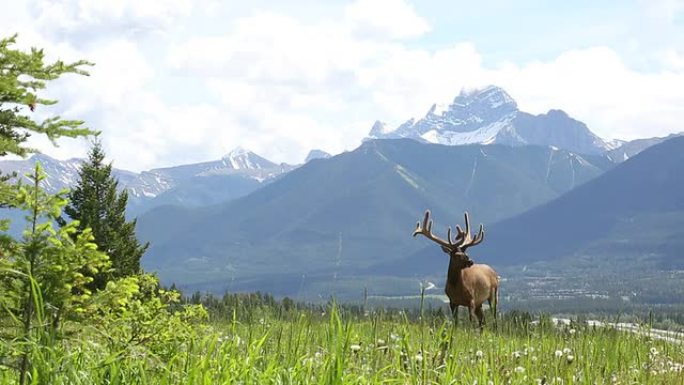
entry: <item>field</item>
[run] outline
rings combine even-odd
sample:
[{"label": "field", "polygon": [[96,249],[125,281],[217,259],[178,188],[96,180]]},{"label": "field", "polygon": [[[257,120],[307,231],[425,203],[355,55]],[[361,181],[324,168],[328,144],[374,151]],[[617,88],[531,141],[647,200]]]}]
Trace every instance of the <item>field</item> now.
[{"label": "field", "polygon": [[[33,351],[32,383],[67,384],[595,384],[684,384],[684,344],[667,342],[604,327],[592,327],[579,323],[557,326],[547,316],[533,322],[527,313],[510,312],[499,317],[496,329],[491,320],[482,332],[474,328],[463,316],[458,327],[438,309],[412,312],[375,310],[364,312],[361,307],[354,308],[332,306],[300,308],[287,304],[277,307],[236,307],[226,312],[213,314],[209,320],[194,325],[191,333],[180,338],[154,339],[141,338],[123,348],[113,349],[106,336],[97,335],[86,325],[76,332],[81,336],[66,343],[47,344]],[[0,367],[0,384],[15,384],[18,376],[10,367]]]}]

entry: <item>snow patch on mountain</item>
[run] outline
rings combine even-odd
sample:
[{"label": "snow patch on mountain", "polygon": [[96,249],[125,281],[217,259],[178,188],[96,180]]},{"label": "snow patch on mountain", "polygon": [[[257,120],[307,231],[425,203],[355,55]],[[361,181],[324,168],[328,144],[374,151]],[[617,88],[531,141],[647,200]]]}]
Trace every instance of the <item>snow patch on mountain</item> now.
[{"label": "snow patch on mountain", "polygon": [[602,139],[592,133],[582,122],[576,121],[560,110],[550,110],[547,114],[533,115],[520,111],[514,99],[500,87],[489,86],[482,89],[462,90],[449,105],[433,104],[422,119],[410,119],[392,130],[388,129],[386,125],[378,121],[374,124],[366,139],[383,139],[410,138],[418,141],[448,145],[482,144],[533,145],[553,145],[579,153],[598,154],[605,152],[610,147]]},{"label": "snow patch on mountain", "polygon": [[312,160],[317,159],[326,159],[331,157],[332,155],[322,150],[316,149],[312,149],[309,153],[305,159],[305,163],[307,163]]}]

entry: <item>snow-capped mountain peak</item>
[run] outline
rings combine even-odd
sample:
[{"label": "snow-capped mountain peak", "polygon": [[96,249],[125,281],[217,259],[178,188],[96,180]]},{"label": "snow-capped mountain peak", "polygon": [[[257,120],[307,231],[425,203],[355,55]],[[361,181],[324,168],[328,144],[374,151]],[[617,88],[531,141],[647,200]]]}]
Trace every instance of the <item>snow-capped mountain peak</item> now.
[{"label": "snow-capped mountain peak", "polygon": [[590,131],[583,123],[573,119],[561,110],[550,110],[547,114],[533,115],[520,111],[514,99],[502,88],[495,86],[489,86],[479,89],[462,90],[447,107],[433,104],[424,117],[418,120],[410,119],[393,130],[389,130],[376,122],[370,132],[367,139],[411,138],[419,141],[449,145],[477,144],[538,145],[554,145],[574,152],[595,154],[602,153],[607,149],[606,143]]},{"label": "snow-capped mountain peak", "polygon": [[454,100],[454,104],[465,106],[476,105],[484,108],[495,109],[501,107],[506,107],[510,109],[517,109],[517,104],[507,92],[501,88],[493,85],[480,89],[462,90],[458,96]]},{"label": "snow-capped mountain peak", "polygon": [[254,170],[274,167],[275,164],[245,148],[238,146],[221,158],[226,167],[235,170]]},{"label": "snow-capped mountain peak", "polygon": [[312,160],[317,159],[326,159],[331,157],[331,154],[319,149],[314,149],[310,151],[305,160],[305,164]]}]

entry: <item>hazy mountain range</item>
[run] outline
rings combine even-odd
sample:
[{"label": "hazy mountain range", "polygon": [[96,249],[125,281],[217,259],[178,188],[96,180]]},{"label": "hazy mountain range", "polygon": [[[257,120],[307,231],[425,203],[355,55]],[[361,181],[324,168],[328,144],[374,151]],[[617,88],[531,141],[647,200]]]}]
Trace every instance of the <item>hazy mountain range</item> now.
[{"label": "hazy mountain range", "polygon": [[[436,218],[435,230],[460,222],[463,211],[469,210],[474,222],[487,224],[486,242],[473,251],[473,255],[500,266],[547,261],[575,255],[614,256],[620,253],[637,258],[648,253],[660,267],[681,266],[684,192],[681,182],[684,138],[672,137],[607,142],[594,134],[585,125],[557,109],[537,116],[522,112],[504,90],[491,86],[481,90],[460,93],[448,107],[431,106],[424,118],[412,119],[394,129],[376,121],[364,143],[355,150],[335,156],[313,149],[303,165],[277,164],[240,147],[216,161],[149,170],[141,173],[113,170],[121,185],[131,193],[129,212],[139,217],[138,237],[153,244],[142,261],[146,268],[158,272],[163,281],[191,290],[258,290],[310,297],[330,294],[353,295],[362,284],[378,292],[405,292],[407,281],[428,276],[441,276],[446,263],[432,245],[409,236],[416,221],[428,207]],[[39,154],[26,161],[0,161],[0,171],[28,171],[35,160],[41,160],[49,175],[46,185],[51,190],[74,185],[81,159],[58,161]]]},{"label": "hazy mountain range", "polygon": [[[139,173],[113,168],[112,173],[119,181],[119,186],[129,191],[129,214],[136,215],[161,205],[178,205],[190,207],[210,205],[243,196],[257,189],[296,167],[285,163],[276,164],[248,150],[238,147],[218,160],[172,167],[154,169]],[[40,161],[48,176],[44,183],[48,191],[55,192],[75,185],[78,180],[78,172],[83,159],[75,158],[63,161],[57,160],[43,154],[37,154],[25,160],[8,160],[0,161],[0,172],[7,173],[15,172],[20,176],[32,171],[35,161]]]},{"label": "hazy mountain range", "polygon": [[605,156],[581,156],[564,150],[538,146],[513,147],[500,145],[441,146],[401,139],[369,141],[354,151],[321,161],[308,163],[266,186],[244,197],[204,209],[158,207],[138,218],[139,237],[153,243],[144,261],[146,267],[159,272],[165,279],[183,284],[222,290],[228,287],[282,292],[292,289],[292,280],[299,281],[304,274],[308,283],[357,274],[385,274],[386,268],[376,268],[404,258],[425,246],[409,236],[416,219],[428,207],[439,213],[437,220],[442,224],[461,216],[462,210],[469,209],[478,220],[491,223],[522,212],[536,205],[546,202],[595,177],[614,166]]}]

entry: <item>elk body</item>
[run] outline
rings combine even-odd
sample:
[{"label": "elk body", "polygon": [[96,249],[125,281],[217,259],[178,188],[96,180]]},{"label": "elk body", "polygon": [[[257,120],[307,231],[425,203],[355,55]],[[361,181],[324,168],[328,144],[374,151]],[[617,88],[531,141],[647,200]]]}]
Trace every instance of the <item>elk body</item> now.
[{"label": "elk body", "polygon": [[473,321],[473,315],[477,316],[480,326],[484,326],[484,314],[481,305],[487,300],[496,320],[496,305],[498,301],[498,294],[499,278],[496,272],[489,266],[485,264],[475,264],[466,253],[467,249],[482,242],[484,238],[484,229],[482,223],[475,238],[471,238],[468,212],[465,213],[465,232],[457,224],[456,228],[457,232],[456,236],[452,239],[451,228],[448,228],[447,239],[445,240],[433,235],[431,230],[433,222],[430,218],[430,211],[427,210],[421,224],[420,220],[412,236],[422,235],[440,245],[443,251],[449,255],[450,259],[445,290],[455,322],[457,322],[458,306],[466,306],[469,310],[469,318]]}]

